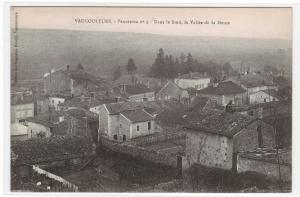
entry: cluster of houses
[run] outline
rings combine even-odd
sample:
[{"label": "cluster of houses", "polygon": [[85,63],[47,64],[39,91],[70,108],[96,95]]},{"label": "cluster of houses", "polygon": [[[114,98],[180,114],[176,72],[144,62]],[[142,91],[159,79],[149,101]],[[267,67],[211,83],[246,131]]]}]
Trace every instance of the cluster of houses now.
[{"label": "cluster of houses", "polygon": [[[252,159],[247,157],[247,152],[267,148],[272,150],[278,146],[276,139],[276,130],[273,122],[267,120],[273,117],[281,115],[290,116],[291,112],[289,99],[278,92],[283,84],[277,84],[273,76],[249,73],[217,82],[213,81],[207,74],[191,73],[180,75],[173,80],[159,79],[134,75],[125,75],[113,82],[99,78],[85,71],[82,65],[75,67],[67,66],[57,70],[52,70],[43,76],[44,89],[42,93],[37,93],[25,88],[21,90],[12,89],[11,98],[11,140],[16,141],[20,140],[25,141],[32,138],[46,138],[59,135],[84,136],[91,137],[97,145],[99,138],[103,137],[113,141],[122,143],[138,137],[152,135],[159,132],[164,132],[164,123],[180,129],[186,133],[186,146],[185,157],[189,166],[196,163],[207,166],[226,169],[239,170],[239,158],[243,158],[243,166],[245,158]],[[281,148],[289,149],[291,145],[284,144]]]}]

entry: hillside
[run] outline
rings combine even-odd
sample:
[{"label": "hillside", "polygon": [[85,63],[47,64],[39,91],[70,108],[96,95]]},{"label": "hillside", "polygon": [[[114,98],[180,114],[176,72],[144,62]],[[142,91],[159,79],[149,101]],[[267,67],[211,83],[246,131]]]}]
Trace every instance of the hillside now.
[{"label": "hillside", "polygon": [[[159,48],[163,48],[166,53],[178,57],[182,52],[186,53],[190,52],[200,62],[212,60],[217,62],[236,61],[245,62],[250,61],[252,66],[258,68],[262,68],[265,64],[274,65],[279,67],[283,64],[288,72],[291,72],[291,51],[292,45],[291,41],[285,40],[267,40],[253,39],[231,38],[197,37],[173,36],[167,36],[150,34],[132,33],[100,32],[77,31],[61,30],[50,30],[18,29],[18,75],[20,79],[41,78],[43,74],[53,68],[58,68],[68,64],[72,65],[76,65],[80,62],[86,69],[95,74],[100,75],[111,74],[111,71],[114,66],[125,65],[130,57],[134,59],[140,73],[147,73],[153,62]],[[13,65],[15,50],[12,46],[12,65]],[[15,43],[14,38],[12,35],[12,45]]]}]

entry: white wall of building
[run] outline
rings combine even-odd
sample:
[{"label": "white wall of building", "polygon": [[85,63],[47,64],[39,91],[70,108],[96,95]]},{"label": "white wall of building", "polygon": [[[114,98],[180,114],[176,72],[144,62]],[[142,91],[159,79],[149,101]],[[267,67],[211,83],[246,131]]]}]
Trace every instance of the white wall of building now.
[{"label": "white wall of building", "polygon": [[51,106],[55,108],[55,110],[59,110],[58,105],[58,104],[66,102],[65,101],[65,99],[64,98],[56,97],[49,97],[50,105]]},{"label": "white wall of building", "polygon": [[37,134],[41,132],[44,132],[45,133],[45,137],[49,137],[51,136],[51,132],[50,128],[44,125],[39,124],[34,122],[26,122],[27,126],[28,126],[29,138],[33,138],[38,137]]},{"label": "white wall of building", "polygon": [[28,104],[12,105],[11,108],[11,122],[20,122],[18,121],[29,117],[33,117],[34,115],[34,103],[26,103]]},{"label": "white wall of building", "polygon": [[252,104],[263,103],[265,102],[278,101],[278,99],[262,91],[258,91],[260,92],[253,93],[249,95],[249,103]]},{"label": "white wall of building", "polygon": [[208,87],[208,86],[210,82],[210,78],[191,79],[188,79],[176,78],[174,81],[179,87],[184,89],[189,88],[194,88],[198,90]]}]

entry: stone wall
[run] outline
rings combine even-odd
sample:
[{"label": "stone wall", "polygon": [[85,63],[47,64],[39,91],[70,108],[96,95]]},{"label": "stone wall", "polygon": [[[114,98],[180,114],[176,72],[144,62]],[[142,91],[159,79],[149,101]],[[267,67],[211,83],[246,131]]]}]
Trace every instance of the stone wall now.
[{"label": "stone wall", "polygon": [[[271,179],[274,180],[278,180],[279,178],[279,168],[277,163],[274,163],[257,160],[238,156],[237,163],[237,172],[241,173],[242,172],[252,171],[257,172],[263,174],[267,176]],[[281,177],[283,181],[288,182],[290,182],[292,177],[292,169],[291,165],[285,164],[280,164]]]},{"label": "stone wall", "polygon": [[162,142],[170,140],[182,139],[186,137],[186,134],[183,132],[175,132],[177,133],[162,134],[158,133],[150,135],[137,138],[133,139],[129,142],[126,143],[129,145],[142,146],[154,144],[161,142]]},{"label": "stone wall", "polygon": [[153,151],[148,150],[142,147],[130,145],[123,143],[121,143],[115,142],[104,137],[100,137],[101,145],[102,146],[114,152],[120,153],[131,156],[136,158],[140,158],[146,161],[148,161],[157,164],[164,165],[172,167],[177,167],[177,157],[173,155],[164,154]]},{"label": "stone wall", "polygon": [[233,148],[233,144],[232,139],[224,136],[212,134],[206,132],[194,131],[188,131],[186,139],[186,157],[189,167],[195,163],[210,167],[220,168],[225,169],[232,169]]}]

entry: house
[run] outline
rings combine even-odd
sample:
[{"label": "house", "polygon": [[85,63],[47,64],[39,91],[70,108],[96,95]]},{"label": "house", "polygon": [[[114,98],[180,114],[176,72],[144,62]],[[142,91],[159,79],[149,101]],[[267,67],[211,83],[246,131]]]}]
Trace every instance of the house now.
[{"label": "house", "polygon": [[266,102],[277,101],[281,100],[281,97],[277,91],[273,89],[261,90],[257,92],[253,93],[249,95],[249,104],[266,103]]},{"label": "house", "polygon": [[228,79],[228,81],[232,81],[244,88],[246,91],[247,99],[249,99],[249,95],[262,90],[269,90],[271,89],[278,90],[278,86],[274,83],[273,78],[271,75],[259,74],[248,74],[238,77]]},{"label": "house", "polygon": [[155,92],[143,84],[136,84],[132,85],[121,85],[113,89],[116,93],[120,93],[122,96],[123,97],[132,102],[153,101],[155,100]]},{"label": "house", "polygon": [[155,125],[153,116],[145,110],[141,108],[138,109],[128,110],[120,112],[119,121],[119,133],[113,135],[113,139],[115,140],[119,140],[124,141],[141,136],[149,135],[154,133],[155,131],[154,127]]},{"label": "house", "polygon": [[29,117],[33,117],[34,115],[34,101],[32,96],[25,96],[22,94],[17,96],[16,95],[12,95],[11,98],[11,121],[12,123],[16,122],[16,123],[24,121],[24,119],[28,118]]},{"label": "house", "polygon": [[149,77],[137,75],[127,74],[129,75],[122,75],[120,78],[113,82],[114,85],[112,86],[129,85],[142,84],[155,91],[156,92],[160,90],[167,82],[167,80],[154,78],[153,77]]},{"label": "house", "polygon": [[68,64],[66,68],[66,69],[61,68],[57,70],[53,69],[48,73],[44,74],[43,81],[44,79],[44,92],[47,94],[67,93],[69,96],[73,97],[78,96],[84,93],[88,93],[90,89],[91,90],[94,91],[94,89],[99,87],[99,82],[97,78],[93,75],[86,72],[80,64],[76,67],[72,69]]},{"label": "house", "polygon": [[201,111],[206,108],[209,105],[210,101],[209,103],[210,98],[208,97],[204,97],[196,96],[192,101],[190,105],[189,106],[189,110],[192,111]]},{"label": "house", "polygon": [[34,108],[35,106],[34,114],[36,115],[43,114],[49,112],[50,108],[50,102],[48,96],[44,95],[34,95]]},{"label": "house", "polygon": [[59,109],[58,105],[62,103],[63,103],[70,98],[69,96],[62,94],[53,94],[49,95],[49,103],[50,107],[54,108],[55,110],[59,110]]},{"label": "house", "polygon": [[178,85],[171,81],[169,81],[157,92],[156,97],[159,100],[165,100],[176,99],[180,101],[181,100],[182,90]]},{"label": "house", "polygon": [[186,158],[188,165],[198,164],[210,167],[231,170],[236,170],[236,160],[238,152],[261,147],[273,147],[275,144],[274,130],[272,126],[260,120],[250,116],[218,110],[207,110],[199,113],[187,114],[188,123],[185,127],[186,136]]},{"label": "house", "polygon": [[231,102],[233,104],[237,105],[241,105],[245,102],[246,98],[246,94],[245,96],[246,91],[245,89],[235,83],[231,81],[223,81],[225,82],[215,83],[205,88],[197,91],[197,96],[208,97],[215,101],[217,105],[224,106]]},{"label": "house", "polygon": [[94,108],[99,106],[104,103],[102,103],[97,99],[93,97],[86,96],[82,94],[80,97],[76,97],[59,104],[58,103],[58,108],[59,110],[63,110],[65,111],[70,109],[83,108],[89,110],[90,108]]},{"label": "house", "polygon": [[[99,136],[103,136],[108,138],[111,140],[119,140],[117,141],[129,140],[134,137],[146,135],[155,132],[155,126],[153,120],[155,114],[161,107],[160,103],[153,101],[148,102],[128,102],[118,103],[102,104],[99,115],[99,131],[98,129]],[[136,117],[135,113],[140,116],[141,117]]]},{"label": "house", "polygon": [[[277,154],[277,149],[265,148],[256,149],[238,153],[237,160],[237,172],[239,173],[252,171],[250,172],[256,172],[265,175],[272,180],[279,180],[281,177],[281,181],[290,182],[292,178],[292,170],[291,155],[291,151],[287,150],[279,149]],[[279,165],[280,167],[280,176],[279,173]]]},{"label": "house", "polygon": [[67,120],[68,129],[68,133],[69,135],[78,136],[84,136],[89,137],[95,141],[96,142],[97,142],[98,136],[98,115],[87,110],[80,108],[76,108],[74,109],[70,109],[66,111],[63,112],[65,116],[64,116]]},{"label": "house", "polygon": [[49,137],[52,135],[53,131],[53,129],[55,126],[52,122],[44,120],[36,116],[37,117],[26,118],[24,125],[26,125],[28,129],[28,138],[40,138]]},{"label": "house", "polygon": [[24,140],[30,139],[29,138],[28,128],[27,127],[20,123],[12,123],[11,126],[11,141]]},{"label": "house", "polygon": [[195,88],[196,90],[200,90],[204,88],[208,87],[208,86],[210,82],[210,78],[205,75],[206,74],[202,75],[198,73],[187,73],[189,74],[182,75],[177,78],[174,79],[175,84],[177,84],[180,88],[184,89],[191,88]]},{"label": "house", "polygon": [[260,118],[264,118],[272,116],[274,117],[275,116],[285,114],[291,114],[292,110],[291,110],[292,108],[291,103],[287,101],[269,101],[271,102],[266,102],[254,104],[249,106],[248,109],[249,114],[252,115],[254,114],[255,115]]}]

